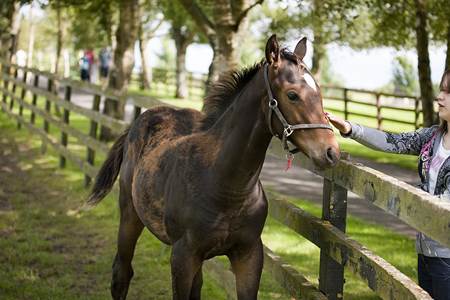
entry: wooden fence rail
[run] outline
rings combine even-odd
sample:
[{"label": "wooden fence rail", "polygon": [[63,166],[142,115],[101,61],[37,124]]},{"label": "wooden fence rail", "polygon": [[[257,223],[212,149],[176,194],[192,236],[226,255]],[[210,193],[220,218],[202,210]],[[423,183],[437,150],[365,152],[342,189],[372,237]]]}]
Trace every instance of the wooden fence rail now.
[{"label": "wooden fence rail", "polygon": [[[422,111],[420,97],[416,96],[398,93],[389,93],[364,89],[349,88],[331,85],[321,85],[321,89],[323,96],[326,110],[336,113],[342,113],[345,119],[352,120],[359,117],[358,122],[363,118],[363,122],[367,121],[375,121],[377,129],[382,129],[384,124],[388,122],[393,125],[406,125],[407,128],[416,129],[422,126]],[[166,96],[170,94],[175,95],[176,77],[175,69],[152,68],[152,74],[151,91],[158,96]],[[188,95],[190,99],[203,99],[208,74],[187,72],[187,77]],[[101,90],[101,88],[91,86],[87,83],[82,83],[67,79],[62,79],[62,83],[79,86],[84,85],[86,91]],[[53,76],[53,74],[30,68],[24,68],[27,70],[32,70],[38,74]],[[136,82],[139,86],[143,86],[140,81],[142,76],[132,76],[132,82]],[[400,112],[411,113],[406,116],[393,115],[389,113],[390,109],[396,112]],[[352,107],[357,104],[367,110],[363,113],[358,108]],[[116,97],[120,96],[111,91],[108,91]]]},{"label": "wooden fence rail", "polygon": [[[360,117],[375,121],[376,127],[380,130],[387,121],[394,125],[398,124],[405,125],[412,129],[421,127],[422,121],[421,103],[419,97],[415,96],[398,93],[388,93],[384,92],[350,88],[328,85],[321,85],[321,90],[323,95],[325,108],[331,112],[342,113],[345,118],[351,120],[356,117]],[[161,90],[166,95],[171,93],[174,94],[176,82],[174,70],[154,68],[152,83],[155,85],[150,89],[155,92]],[[204,91],[207,77],[206,74],[192,73],[188,73],[188,89],[190,98],[202,99],[205,95],[198,91]],[[409,113],[405,116],[391,115],[389,111]],[[366,110],[363,114],[354,104]]]},{"label": "wooden fence rail", "polygon": [[[292,297],[300,299],[341,299],[343,294],[344,270],[347,269],[359,277],[376,293],[383,299],[432,299],[410,279],[380,257],[345,235],[347,191],[353,192],[396,216],[410,225],[445,245],[450,247],[450,204],[437,201],[428,194],[380,172],[345,159],[341,160],[335,168],[322,172],[315,171],[314,166],[306,157],[300,154],[296,163],[324,177],[323,210],[321,219],[312,216],[292,204],[269,193],[269,212],[271,216],[309,240],[321,249],[319,277],[319,287],[312,284],[292,266],[283,262],[281,258],[265,247],[265,266]],[[100,113],[102,100],[108,98],[126,102],[134,107],[133,117],[137,117],[142,110],[161,104],[157,99],[139,96],[131,93],[122,94],[93,85],[60,78],[52,74],[29,68],[24,68],[1,61],[2,69],[0,91],[2,98],[1,106],[2,110],[21,125],[42,138],[44,145],[50,145],[61,157],[60,166],[65,168],[66,160],[72,162],[86,175],[84,184],[88,185],[98,171],[95,160],[96,152],[107,153],[108,145],[97,139],[98,124],[111,128],[116,133],[123,131],[129,124],[122,120],[115,119]],[[206,268],[225,288],[230,298],[234,298],[234,279],[230,271],[225,270],[220,262],[212,260],[205,263]],[[88,92],[92,100],[92,108],[88,109],[77,104],[73,96],[79,89]],[[87,134],[70,123],[71,112],[83,116],[89,126]],[[77,140],[76,146],[86,148],[84,156],[77,151],[73,151],[70,136]],[[275,154],[283,153],[279,143],[275,141],[271,146],[269,152]],[[56,81],[64,91],[64,95],[60,95],[52,88]],[[51,105],[64,109],[62,115],[52,113]],[[24,110],[30,110],[30,120],[25,119]],[[48,86],[42,88],[39,83],[45,78]],[[60,139],[54,136],[54,130],[60,131]],[[21,90],[20,96],[15,92],[18,86]],[[15,101],[20,106],[14,109]],[[31,97],[27,97],[27,92],[31,93]]]},{"label": "wooden fence rail", "polygon": [[[367,118],[376,120],[377,128],[382,129],[383,120],[401,124],[408,125],[416,129],[422,125],[422,115],[420,98],[416,96],[381,92],[362,89],[353,89],[327,85],[321,86],[326,109],[334,112],[343,113],[345,119],[351,120],[353,116]],[[396,118],[386,116],[388,110],[393,110],[397,112],[409,112],[411,116],[407,119]],[[356,104],[370,110],[375,108],[375,114],[361,113],[359,109],[350,109],[351,104]],[[344,104],[342,109],[334,107],[337,105],[332,105],[333,102]]]}]

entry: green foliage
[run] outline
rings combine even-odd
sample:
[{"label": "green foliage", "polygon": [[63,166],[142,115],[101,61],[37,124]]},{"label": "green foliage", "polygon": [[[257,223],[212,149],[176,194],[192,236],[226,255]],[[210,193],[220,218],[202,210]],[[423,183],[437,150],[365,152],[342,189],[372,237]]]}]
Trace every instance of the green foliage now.
[{"label": "green foliage", "polygon": [[394,93],[401,93],[410,95],[414,95],[418,94],[418,86],[417,81],[418,83],[417,73],[414,66],[412,64],[406,57],[398,56],[393,60],[393,77],[392,82],[394,86]]},{"label": "green foliage", "polygon": [[370,14],[370,19],[374,26],[373,38],[375,46],[391,46],[397,48],[412,48],[415,44],[415,8],[414,1],[410,0],[401,1],[391,0],[384,0],[382,1],[373,1],[371,5]]},{"label": "green foliage", "polygon": [[30,36],[29,36],[31,23],[34,23],[35,36],[34,47],[35,50],[39,50],[45,53],[50,53],[55,51],[56,45],[56,37],[57,29],[55,25],[56,23],[56,14],[51,10],[47,10],[45,16],[41,17],[37,16],[33,16],[33,20],[30,20],[28,15],[24,16],[21,22],[21,32],[19,36],[19,41],[18,48],[26,51],[28,47]]},{"label": "green foliage", "polygon": [[173,41],[167,38],[163,38],[165,39],[162,39],[162,51],[159,53],[157,53],[157,67],[171,70],[175,68],[175,54],[176,56],[175,48],[173,44]]},{"label": "green foliage", "polygon": [[103,0],[88,1],[82,0],[85,2],[77,5],[69,5],[74,0],[68,0],[68,4],[70,8],[70,21],[71,25],[70,29],[71,33],[73,46],[75,50],[82,50],[87,48],[91,48],[95,49],[111,45],[113,37],[113,28],[118,22],[118,1],[101,1]]},{"label": "green foliage", "polygon": [[429,17],[432,37],[435,41],[442,42],[446,43],[448,38],[448,31],[450,27],[450,21],[449,17],[450,13],[450,5],[448,0],[429,0],[429,1],[430,19]]}]

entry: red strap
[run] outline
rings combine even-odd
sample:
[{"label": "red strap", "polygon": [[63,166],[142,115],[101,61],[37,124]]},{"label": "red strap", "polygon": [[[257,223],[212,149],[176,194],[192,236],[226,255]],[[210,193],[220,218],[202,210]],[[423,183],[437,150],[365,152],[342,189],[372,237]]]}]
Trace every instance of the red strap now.
[{"label": "red strap", "polygon": [[290,153],[286,155],[287,159],[287,165],[285,169],[285,171],[288,171],[292,166],[292,162],[294,158],[294,155]]}]

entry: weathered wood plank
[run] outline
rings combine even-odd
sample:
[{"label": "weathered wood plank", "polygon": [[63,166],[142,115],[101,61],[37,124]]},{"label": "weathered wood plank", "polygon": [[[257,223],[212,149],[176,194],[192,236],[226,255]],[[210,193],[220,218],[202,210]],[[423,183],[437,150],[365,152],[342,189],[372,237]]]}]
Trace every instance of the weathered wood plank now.
[{"label": "weathered wood plank", "polygon": [[[16,92],[17,82],[19,82],[18,77],[18,71],[17,67],[14,71],[14,73],[13,77],[9,77],[9,74],[8,77],[13,80],[11,80],[13,84],[12,85],[12,89],[11,91],[15,96]],[[10,99],[10,103],[9,107],[11,111],[13,110],[14,106],[14,100],[12,99]]]},{"label": "weathered wood plank", "polygon": [[368,286],[384,299],[418,299],[423,300],[432,298],[409,278],[387,262],[347,236],[328,222],[315,217],[309,214],[285,200],[277,198],[274,194],[268,192],[269,204],[269,214],[274,218],[311,241],[323,250],[327,251],[327,254],[340,264],[362,279]]},{"label": "weathered wood plank", "polygon": [[[440,242],[442,244],[450,247],[450,201],[441,200],[423,191],[386,174],[360,164],[345,160],[341,160],[334,168],[323,171],[317,170],[311,161],[302,154],[296,154],[294,164],[307,169],[326,178],[369,201],[386,211],[396,216],[411,226]],[[270,152],[279,156],[285,155],[279,142],[274,140],[270,148]]]},{"label": "weathered wood plank", "polygon": [[[22,87],[21,92],[21,93],[20,99],[24,100],[26,95],[27,89],[23,87]],[[23,72],[23,77],[22,79],[25,84],[27,83],[27,80],[28,72],[24,71],[26,72]],[[19,104],[19,116],[22,116],[23,114],[23,106]],[[21,129],[21,124],[19,121],[17,124],[18,129]]]},{"label": "weathered wood plank", "polygon": [[[37,105],[37,101],[38,95],[35,93],[33,93],[32,96],[32,105],[35,106]],[[39,75],[36,74],[34,78],[34,83],[33,83],[35,88],[38,88],[39,84]],[[35,114],[32,110],[30,117],[30,123],[33,124],[35,123]]]},{"label": "weathered wood plank", "polygon": [[323,294],[310,282],[302,275],[290,265],[284,262],[281,257],[272,252],[268,247],[264,247],[264,268],[269,271],[274,279],[293,297],[297,299],[324,300],[328,298]]},{"label": "weathered wood plank", "polygon": [[[97,141],[97,135],[98,123],[94,121],[91,120],[90,123],[89,135],[91,139]],[[94,165],[95,159],[95,153],[96,155],[95,149],[93,149],[87,145],[87,154],[86,158],[87,162],[91,165]],[[100,107],[101,96],[97,94],[95,94],[93,99],[92,110],[98,112]],[[89,186],[90,182],[91,182],[92,178],[86,175],[85,176],[85,187]]]},{"label": "weathered wood plank", "polygon": [[126,95],[127,102],[131,103],[135,106],[143,108],[150,108],[158,106],[169,106],[174,107],[171,105],[163,102],[153,97],[149,96],[144,96],[131,92]]},{"label": "weathered wood plank", "polygon": [[69,85],[73,88],[79,89],[89,93],[97,94],[101,94],[109,98],[114,100],[119,101],[123,96],[119,91],[102,87],[102,86],[87,82],[84,82],[62,77],[53,73],[46,71],[42,71],[36,68],[24,67],[14,64],[2,60],[1,63],[11,67],[35,74],[45,77],[53,81],[65,86]]},{"label": "weathered wood plank", "polygon": [[5,92],[8,96],[13,97],[18,101],[26,108],[30,110],[35,114],[39,115],[47,122],[52,124],[68,134],[75,137],[81,144],[86,145],[97,151],[107,154],[109,150],[109,148],[107,144],[94,139],[80,131],[66,124],[46,111],[24,101],[20,102],[21,100],[18,96],[13,96],[10,92]]},{"label": "weathered wood plank", "polygon": [[[137,106],[148,108],[161,105],[171,106],[153,97],[149,96],[144,96],[137,93],[133,92],[122,93],[116,90],[107,88],[103,88],[102,86],[87,82],[84,82],[68,78],[64,78],[53,73],[39,70],[34,68],[22,67],[15,64],[4,62],[6,66],[10,66],[15,68],[51,79],[54,81],[58,81],[59,84],[67,86],[71,86],[73,90],[74,89],[81,90],[93,94],[98,94],[107,98],[118,101],[122,101],[122,99],[127,99],[127,101],[131,101]],[[27,85],[27,90],[32,86]]]},{"label": "weathered wood plank", "polygon": [[[106,126],[110,128],[114,131],[120,133],[128,127],[128,125],[126,122],[109,117],[102,114],[83,107],[81,107],[73,103],[64,101],[54,94],[48,91],[43,90],[29,85],[26,86],[31,92],[36,93],[47,98],[48,100],[53,102],[61,107],[69,110],[83,115],[91,119],[96,121],[102,125]],[[18,86],[23,85],[23,83],[15,80]],[[3,77],[9,77],[8,75]],[[5,91],[1,89],[0,90]]]},{"label": "weathered wood plank", "polygon": [[[68,126],[69,126],[70,120],[70,112],[68,109],[64,109],[63,114],[62,121]],[[68,140],[68,136],[66,132],[62,131],[61,134],[61,138],[60,142],[63,147],[67,148]],[[70,86],[66,86],[65,89],[65,94],[64,101],[69,102],[71,101],[71,96],[72,90]],[[62,154],[60,157],[60,168],[64,168],[66,164],[66,160],[64,156]]]},{"label": "weathered wood plank", "polygon": [[[322,219],[331,223],[335,227],[344,233],[346,229],[347,205],[347,190],[324,178],[323,192]],[[320,255],[319,284],[319,288],[330,300],[343,299],[344,279],[344,267],[329,256],[328,249],[321,248]]]},{"label": "weathered wood plank", "polygon": [[[9,75],[10,71],[10,66],[7,65],[2,62],[1,70],[2,78],[1,78],[3,82],[3,89],[8,90],[9,90],[9,81],[4,79],[3,80],[3,75]],[[7,101],[7,97],[4,93],[2,96],[2,102],[6,103]]]},{"label": "weathered wood plank", "polygon": [[27,122],[24,118],[19,116],[15,114],[8,108],[6,104],[0,103],[2,107],[9,116],[15,119],[20,122],[32,132],[41,136],[45,143],[50,144],[55,150],[59,154],[64,155],[67,159],[71,161],[80,168],[82,172],[94,178],[98,172],[98,168],[93,167],[88,164],[71,152],[66,148],[60,145],[57,140],[53,137],[47,134],[43,129],[37,128]]},{"label": "weathered wood plank", "polygon": [[[382,96],[390,97],[395,98],[405,98],[415,100],[419,97],[397,93],[399,94],[380,92],[372,91],[363,89],[347,88],[347,90],[351,92],[362,93],[370,94],[374,95],[378,93]],[[329,89],[342,90],[346,88],[329,85],[321,85],[322,89],[326,88]]]}]

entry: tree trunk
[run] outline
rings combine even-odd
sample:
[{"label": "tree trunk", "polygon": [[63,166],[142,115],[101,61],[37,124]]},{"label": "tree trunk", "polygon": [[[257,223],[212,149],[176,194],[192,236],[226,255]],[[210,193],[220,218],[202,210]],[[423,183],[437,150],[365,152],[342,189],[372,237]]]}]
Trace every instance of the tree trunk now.
[{"label": "tree trunk", "polygon": [[191,0],[178,0],[192,17],[198,28],[208,39],[213,50],[214,54],[213,60],[208,77],[208,84],[218,79],[219,74],[230,71],[236,67],[238,61],[237,48],[237,36],[240,26],[250,10],[257,5],[262,3],[264,0],[258,0],[249,5],[250,0],[238,0],[234,1],[224,0],[217,0],[213,2],[212,7],[212,22],[197,3],[197,1]]},{"label": "tree trunk", "polygon": [[320,82],[322,69],[321,68],[321,63],[326,55],[326,50],[325,45],[324,45],[320,35],[317,36],[314,32],[313,56],[312,57],[312,66],[311,71],[317,81]]},{"label": "tree trunk", "polygon": [[213,62],[214,64],[213,70],[214,72],[211,76],[213,81],[217,80],[222,73],[230,71],[236,67],[238,59],[236,53],[236,42],[237,28],[235,26],[229,1],[216,1],[213,9],[214,19],[216,22],[216,27],[215,44],[216,48]]},{"label": "tree trunk", "polygon": [[[126,92],[134,64],[134,45],[136,41],[138,32],[138,0],[120,0],[120,10],[119,23],[116,34],[117,45],[114,52],[113,63],[108,82],[108,87],[119,91],[122,93]],[[111,99],[106,99],[103,114],[114,117],[118,119],[124,119],[125,103],[116,101]],[[100,137],[103,140],[111,140],[116,136],[109,128],[102,126]]]},{"label": "tree trunk", "polygon": [[64,49],[63,53],[64,71],[63,73],[64,77],[69,77],[70,75],[70,53],[68,49]]},{"label": "tree trunk", "polygon": [[26,66],[28,67],[32,67],[33,61],[34,44],[35,40],[35,23],[33,17],[33,6],[31,3],[29,11],[29,20],[30,24],[29,33],[29,37],[27,55],[27,61]]},{"label": "tree trunk", "polygon": [[55,74],[59,74],[59,67],[63,40],[62,42],[63,36],[62,24],[61,13],[61,8],[60,1],[57,1],[56,5],[57,23],[57,35],[56,54],[55,63],[54,70],[53,70]]},{"label": "tree trunk", "polygon": [[146,41],[144,41],[143,36],[142,28],[142,24],[140,22],[139,26],[138,39],[139,43],[139,47],[141,62],[140,86],[140,89],[144,90],[145,89],[150,89],[150,83],[148,73],[148,67],[146,59],[145,52]]},{"label": "tree trunk", "polygon": [[11,61],[16,51],[17,44],[20,27],[20,16],[19,12],[20,6],[20,2],[18,1],[11,0],[4,4],[4,9],[2,9],[0,18],[6,20],[4,28],[0,28],[0,57]]},{"label": "tree trunk", "polygon": [[320,81],[321,73],[321,63],[326,54],[326,50],[324,42],[323,29],[323,24],[322,20],[323,16],[322,7],[321,3],[318,3],[318,0],[314,0],[313,4],[314,6],[314,10],[312,14],[313,18],[312,20],[313,28],[314,41],[313,42],[313,49],[312,64],[311,71],[314,76],[316,80]]},{"label": "tree trunk", "polygon": [[188,97],[188,90],[186,68],[185,64],[186,56],[186,51],[188,46],[192,40],[191,34],[183,32],[181,27],[175,25],[172,29],[172,35],[175,42],[176,48],[176,86],[175,97],[184,99]]},{"label": "tree trunk", "polygon": [[415,24],[416,38],[416,47],[418,58],[418,69],[423,115],[423,122],[424,127],[429,127],[435,123],[434,108],[433,110],[434,95],[432,86],[430,64],[428,46],[427,14],[424,0],[415,0],[416,10],[416,20]]}]

